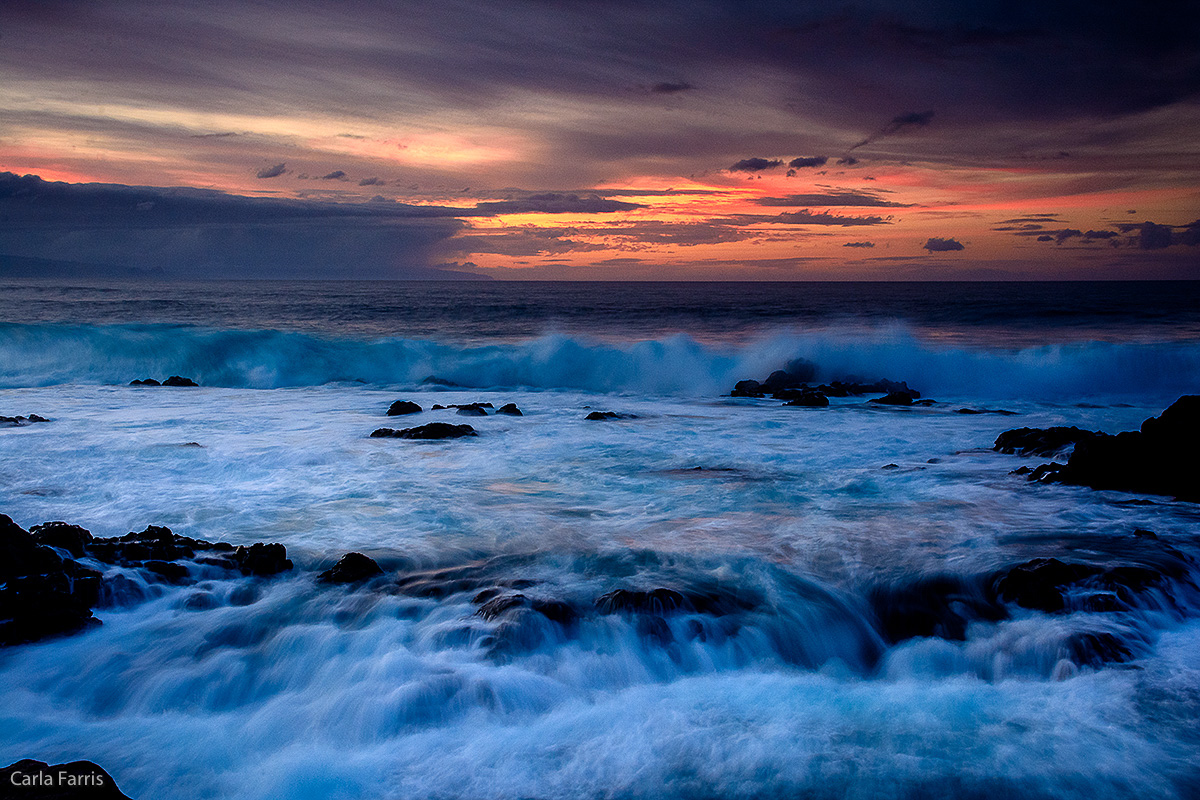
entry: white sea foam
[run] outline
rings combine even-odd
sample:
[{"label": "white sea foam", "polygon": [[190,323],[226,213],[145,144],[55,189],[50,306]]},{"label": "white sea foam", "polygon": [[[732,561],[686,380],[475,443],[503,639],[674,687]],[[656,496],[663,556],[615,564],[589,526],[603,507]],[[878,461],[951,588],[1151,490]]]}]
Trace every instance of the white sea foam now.
[{"label": "white sea foam", "polygon": [[[68,385],[3,390],[4,413],[41,413],[52,422],[0,430],[0,509],[24,525],[61,518],[110,536],[156,523],[209,541],[283,541],[299,570],[281,578],[167,587],[147,602],[98,610],[103,626],[86,634],[0,652],[0,757],[98,761],[135,797],[865,797],[1184,797],[1196,783],[1197,744],[1188,722],[1200,703],[1200,666],[1193,657],[1195,597],[1179,588],[1182,611],[1146,606],[1119,616],[1022,612],[1005,621],[971,623],[962,641],[920,638],[889,647],[867,602],[869,588],[941,574],[972,576],[1041,555],[1097,554],[1143,527],[1191,553],[1197,514],[1189,504],[1122,505],[1124,494],[1028,484],[1006,473],[1027,460],[988,451],[998,432],[1019,425],[1129,429],[1161,406],[1078,408],[1023,399],[1005,404],[1019,417],[953,414],[959,404],[997,404],[953,395],[934,408],[881,408],[850,398],[823,409],[782,408],[775,402],[558,391],[395,392],[348,384],[265,390],[241,388],[162,389]],[[488,621],[478,616],[468,588],[437,597],[317,587],[312,572],[349,550],[365,551],[401,573],[447,566],[477,570],[489,580],[528,580],[527,594],[585,607],[610,589],[666,586],[737,592],[744,609],[723,615],[677,614],[655,629],[626,614],[590,615],[568,633],[534,612]],[[1134,647],[1135,667],[1072,665],[1064,660],[1071,634],[1115,632]],[[401,395],[422,403],[517,402],[526,416],[465,419],[448,410],[388,419],[383,410]],[[374,427],[436,420],[474,424],[478,438],[430,443],[367,438]],[[636,420],[584,421],[588,408],[634,413]],[[704,352],[692,342],[643,345],[650,352]],[[256,587],[257,602],[232,605],[238,587]]]},{"label": "white sea foam", "polygon": [[761,378],[799,357],[815,363],[819,380],[859,378],[903,380],[929,394],[998,399],[1064,400],[1092,396],[1131,396],[1157,402],[1196,390],[1200,366],[1200,346],[1192,342],[1129,343],[1083,342],[1008,349],[941,345],[899,325],[826,327],[813,331],[783,329],[734,344],[701,343],[685,335],[618,343],[552,334],[516,343],[452,345],[421,339],[337,339],[301,333],[254,330],[216,330],[166,325],[126,325],[0,324],[0,386],[13,388],[73,383],[122,385],[135,378],[185,375],[209,386],[268,388],[312,386],[355,380],[375,385],[410,387],[431,376],[473,388],[558,389],[697,397],[727,393],[740,378]]}]

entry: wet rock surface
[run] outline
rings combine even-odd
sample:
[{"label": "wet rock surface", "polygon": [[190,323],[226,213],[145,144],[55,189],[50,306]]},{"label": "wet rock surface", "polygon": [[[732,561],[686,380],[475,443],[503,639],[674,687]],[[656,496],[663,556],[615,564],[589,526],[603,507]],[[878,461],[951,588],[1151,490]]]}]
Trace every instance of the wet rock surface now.
[{"label": "wet rock surface", "polygon": [[522,411],[513,403],[506,403],[496,410],[496,414],[501,414],[515,416],[523,416]]},{"label": "wet rock surface", "polygon": [[[1110,435],[1096,432],[1081,432],[1087,435],[1078,438],[1066,465],[1054,463],[1038,466],[1029,476],[1029,480],[1090,487],[1094,489],[1163,495],[1190,502],[1200,502],[1200,471],[1196,467],[1197,454],[1200,450],[1200,395],[1183,396],[1159,416],[1146,419],[1139,430]],[[1059,429],[1021,429],[1028,438]],[[997,439],[997,450],[1002,442]]]},{"label": "wet rock surface", "polygon": [[415,402],[404,400],[397,400],[390,405],[386,413],[387,416],[396,416],[405,415],[422,412],[422,407]]},{"label": "wet rock surface", "polygon": [[50,421],[46,418],[36,414],[30,414],[27,416],[0,416],[0,426],[13,427],[18,427],[33,423],[44,423]]},{"label": "wet rock surface", "polygon": [[214,567],[227,573],[265,577],[293,569],[283,545],[258,543],[246,548],[177,536],[163,526],[148,526],[144,531],[119,537],[97,538],[84,528],[59,521],[36,525],[27,532],[6,516],[0,514],[0,645],[14,645],[77,632],[98,624],[92,610],[112,598],[143,599],[144,591],[134,582],[120,573],[106,579],[103,573],[74,559],[92,559],[106,565],[136,569],[147,583],[193,584],[192,568]]},{"label": "wet rock surface", "polygon": [[1026,428],[1018,428],[1001,433],[993,445],[993,449],[1001,453],[1022,455],[1053,456],[1078,443],[1102,435],[1097,432],[1084,430],[1077,427],[1060,427],[1046,429]]},{"label": "wet rock surface", "polygon": [[476,432],[472,426],[465,424],[457,425],[440,422],[436,422],[412,428],[404,429],[379,428],[371,433],[371,438],[397,438],[415,440],[440,440],[476,436]]},{"label": "wet rock surface", "polygon": [[376,561],[365,555],[355,552],[351,552],[341,557],[335,565],[318,576],[318,580],[323,583],[340,584],[357,583],[384,573]]},{"label": "wet rock surface", "polygon": [[609,411],[592,411],[585,416],[584,420],[595,421],[622,420],[639,418],[634,414]]}]

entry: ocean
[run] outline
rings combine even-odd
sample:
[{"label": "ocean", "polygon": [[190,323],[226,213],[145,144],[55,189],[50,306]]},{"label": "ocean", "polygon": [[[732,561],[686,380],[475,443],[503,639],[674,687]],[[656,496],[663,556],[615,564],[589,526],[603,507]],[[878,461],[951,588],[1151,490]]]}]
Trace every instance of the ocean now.
[{"label": "ocean", "polygon": [[[1185,394],[1200,394],[1200,283],[762,284],[265,282],[60,284],[9,282],[0,293],[0,415],[40,415],[50,422],[0,428],[0,510],[23,527],[61,519],[108,538],[155,525],[214,543],[282,542],[296,568],[273,578],[193,576],[171,584],[134,567],[83,561],[129,588],[95,610],[102,624],[78,634],[0,649],[0,760],[96,761],[134,798],[1186,798],[1200,795],[1200,506],[1163,497],[1028,482],[1011,471],[1052,460],[993,452],[999,433],[1020,427],[1131,431]],[[1074,600],[1061,610],[987,606],[981,593],[1006,571],[1039,558],[1168,574],[1170,579],[1119,597],[1119,609]],[[728,395],[739,379],[759,379],[800,359],[812,365],[814,382],[904,380],[932,404],[891,408],[863,396],[833,397],[824,409]],[[323,586],[315,576],[351,550],[373,557],[386,575],[362,585]],[[437,421],[472,425],[479,435],[447,442],[370,437],[372,430]],[[460,416],[444,404],[516,403],[524,415]],[[200,388],[128,386],[133,379],[191,377]],[[390,403],[414,400],[421,414],[387,418]],[[898,636],[896,619],[938,624]],[[485,612],[487,598],[519,596],[509,607]],[[614,411],[621,419],[586,420],[591,411]]]}]

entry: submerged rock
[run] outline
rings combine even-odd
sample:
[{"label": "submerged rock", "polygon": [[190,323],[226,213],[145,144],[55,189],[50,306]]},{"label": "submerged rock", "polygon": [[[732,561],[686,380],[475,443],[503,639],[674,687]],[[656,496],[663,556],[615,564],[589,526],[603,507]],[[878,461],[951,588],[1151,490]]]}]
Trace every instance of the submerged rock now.
[{"label": "submerged rock", "polygon": [[31,423],[45,423],[51,420],[36,414],[30,414],[27,416],[0,416],[0,425],[6,425],[16,427]]},{"label": "submerged rock", "polygon": [[136,379],[130,382],[129,386],[159,386],[163,385],[157,380],[152,378],[148,378],[144,379]]},{"label": "submerged rock", "polygon": [[77,761],[54,765],[29,759],[24,759],[0,770],[0,786],[4,787],[2,797],[9,798],[28,798],[32,800],[131,800],[117,788],[116,780],[101,767],[91,761]]},{"label": "submerged rock", "polygon": [[523,416],[522,411],[513,403],[507,403],[496,410],[496,414],[502,414],[516,416]]},{"label": "submerged rock", "polygon": [[637,415],[626,413],[607,411],[593,411],[585,416],[585,420],[596,421],[631,419],[636,419]]},{"label": "submerged rock", "polygon": [[[486,416],[488,415],[484,405],[480,404],[464,404],[457,407],[456,414],[467,416]],[[491,407],[489,403],[487,407]]]},{"label": "submerged rock", "polygon": [[375,560],[358,552],[350,552],[343,556],[335,565],[318,576],[320,582],[336,584],[342,584],[359,582],[384,573]]},{"label": "submerged rock", "polygon": [[200,385],[189,378],[172,375],[162,382],[162,386],[169,387],[197,387]]},{"label": "submerged rock", "polygon": [[386,413],[387,416],[397,416],[423,412],[423,408],[415,402],[404,400],[398,400],[391,404]]},{"label": "submerged rock", "polygon": [[371,438],[397,438],[417,440],[438,440],[459,438],[478,435],[473,427],[467,424],[457,425],[441,422],[436,422],[412,428],[404,429],[379,428],[371,433]]},{"label": "submerged rock", "polygon": [[914,404],[915,397],[913,393],[906,391],[891,391],[883,397],[873,398],[868,402],[884,405],[903,406],[910,406]]},{"label": "submerged rock", "polygon": [[787,402],[784,403],[785,406],[802,407],[825,407],[829,405],[829,401],[827,396],[813,389],[806,389],[804,390],[797,390],[798,394],[789,397]]}]

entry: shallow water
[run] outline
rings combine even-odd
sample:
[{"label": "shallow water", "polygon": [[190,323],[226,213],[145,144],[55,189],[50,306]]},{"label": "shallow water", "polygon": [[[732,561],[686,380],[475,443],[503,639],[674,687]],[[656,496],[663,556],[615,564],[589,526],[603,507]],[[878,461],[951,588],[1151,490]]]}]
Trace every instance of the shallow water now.
[{"label": "shallow water", "polygon": [[[435,337],[380,339],[165,326],[10,323],[0,333],[0,414],[42,414],[52,422],[0,430],[0,509],[24,526],[61,518],[106,537],[156,524],[206,541],[282,541],[298,569],[275,579],[219,579],[197,572],[194,586],[145,585],[135,571],[96,565],[149,593],[96,611],[104,625],[78,636],[0,650],[0,759],[96,760],[134,797],[228,798],[927,797],[1186,798],[1200,793],[1199,507],[1190,503],[1026,482],[1008,472],[1047,459],[1000,455],[989,448],[1003,429],[1064,424],[1113,432],[1134,428],[1195,384],[1195,341],[997,346],[980,341],[948,346],[905,326],[759,333],[749,340],[696,336],[612,341],[558,335],[468,344]],[[968,584],[1034,557],[1109,565],[1178,566],[1181,575],[1119,613],[1014,611],[1007,619],[971,618],[959,639],[938,636],[889,641],[878,597],[904,597],[948,576]],[[849,397],[820,410],[724,397],[734,379],[763,376],[795,356],[810,358],[831,378],[851,372],[906,380],[940,402],[929,408],[883,408]],[[653,614],[606,613],[605,593],[665,587],[711,602]],[[319,586],[314,575],[352,549],[375,556],[393,578],[356,588]],[[447,410],[387,419],[386,406],[402,397],[421,403],[516,402],[525,417],[462,418]],[[574,608],[580,616],[563,625],[527,606],[487,619],[474,597],[488,587]],[[367,437],[373,429],[435,420],[473,424],[478,438],[429,443]],[[1079,634],[1111,634],[1131,649],[1124,662],[1090,662],[1072,649]],[[115,384],[174,372],[198,378],[204,389],[154,389]],[[428,373],[483,388],[435,391],[418,383]],[[636,414],[632,420],[585,422],[593,408]],[[1015,416],[955,414],[960,407],[1013,410]]]}]

